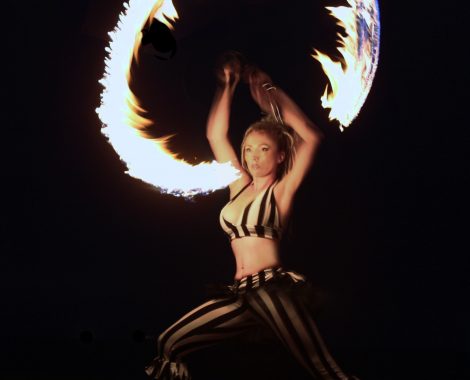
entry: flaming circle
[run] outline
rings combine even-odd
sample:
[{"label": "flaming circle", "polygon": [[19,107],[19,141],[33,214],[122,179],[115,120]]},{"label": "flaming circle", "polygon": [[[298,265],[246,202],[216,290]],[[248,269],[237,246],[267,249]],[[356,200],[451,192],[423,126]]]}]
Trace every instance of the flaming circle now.
[{"label": "flaming circle", "polygon": [[[155,186],[162,192],[190,198],[197,194],[205,194],[227,186],[241,174],[231,163],[203,162],[197,165],[192,165],[176,157],[166,146],[170,136],[157,139],[145,136],[145,129],[153,122],[144,117],[145,111],[129,88],[130,68],[133,59],[138,61],[138,50],[142,42],[142,31],[147,23],[154,18],[163,23],[173,30],[178,14],[171,0],[131,0],[123,5],[125,9],[120,15],[118,23],[113,31],[109,33],[110,41],[106,48],[105,71],[103,78],[99,82],[104,88],[101,94],[101,105],[96,111],[103,124],[102,132],[127,166],[127,174]],[[358,114],[370,90],[377,66],[380,31],[378,0],[347,0],[351,7],[328,7],[332,15],[345,30],[347,36],[339,35],[341,62],[334,62],[327,56],[315,50],[313,57],[320,62],[331,84],[331,93],[327,88],[321,100],[324,108],[330,108],[330,119],[339,121],[341,128],[348,126]]]},{"label": "flaming circle", "polygon": [[352,123],[362,107],[370,91],[376,71],[379,57],[380,29],[379,9],[378,0],[347,0],[351,7],[327,7],[331,15],[338,20],[337,24],[344,28],[346,36],[338,34],[340,46],[338,50],[341,55],[341,62],[334,62],[326,55],[314,50],[316,54],[311,55],[320,62],[331,86],[331,92],[326,88],[321,100],[323,108],[330,108],[329,120],[339,120],[341,132]]}]

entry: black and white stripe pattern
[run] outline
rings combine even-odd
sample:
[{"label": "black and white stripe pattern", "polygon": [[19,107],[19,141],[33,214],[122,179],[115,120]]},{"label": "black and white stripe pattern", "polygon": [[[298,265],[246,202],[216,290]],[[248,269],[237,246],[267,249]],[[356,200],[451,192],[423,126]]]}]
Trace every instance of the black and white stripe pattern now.
[{"label": "black and white stripe pattern", "polygon": [[[181,360],[186,355],[193,351],[208,347],[257,327],[261,323],[268,325],[279,339],[292,353],[298,361],[311,375],[313,379],[330,380],[343,380],[354,379],[344,374],[329,353],[310,314],[300,299],[276,286],[266,286],[280,276],[288,276],[294,282],[305,281],[305,277],[295,272],[288,272],[279,267],[265,270],[236,281],[231,288],[233,295],[212,299],[189,312],[162,333],[158,339],[158,355],[146,369],[147,374],[156,379],[167,378],[171,380],[190,379],[186,366]],[[161,375],[166,367],[173,369],[164,373],[165,377]]]},{"label": "black and white stripe pattern", "polygon": [[261,193],[245,207],[236,220],[229,221],[224,217],[226,210],[236,199],[251,183],[247,184],[221,211],[220,216],[220,223],[230,240],[247,236],[252,236],[279,240],[281,236],[281,229],[280,216],[277,208],[273,190],[276,182],[273,182],[265,191]]}]

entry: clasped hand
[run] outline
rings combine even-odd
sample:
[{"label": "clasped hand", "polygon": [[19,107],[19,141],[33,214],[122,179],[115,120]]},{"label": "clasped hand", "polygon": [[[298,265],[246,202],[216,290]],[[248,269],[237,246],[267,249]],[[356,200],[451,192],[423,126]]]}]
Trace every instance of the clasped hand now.
[{"label": "clasped hand", "polygon": [[230,89],[233,94],[233,92],[242,77],[243,81],[249,85],[251,95],[253,99],[263,111],[269,113],[270,109],[269,95],[263,84],[272,84],[272,81],[269,75],[254,65],[244,63],[243,56],[238,53],[231,52],[222,57],[223,62],[220,62],[217,72],[217,77],[219,84]]}]

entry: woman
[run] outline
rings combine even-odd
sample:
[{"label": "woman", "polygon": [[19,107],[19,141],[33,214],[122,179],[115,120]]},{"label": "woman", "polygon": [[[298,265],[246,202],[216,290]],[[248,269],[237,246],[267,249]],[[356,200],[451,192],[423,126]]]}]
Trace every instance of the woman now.
[{"label": "woman", "polygon": [[[303,284],[307,284],[304,276],[292,271],[285,271],[281,266],[279,245],[282,229],[288,220],[295,194],[312,163],[314,155],[322,136],[314,124],[283,91],[274,87],[268,75],[258,69],[244,70],[253,98],[262,110],[273,115],[254,124],[246,131],[243,141],[240,162],[228,138],[230,106],[235,89],[240,79],[241,63],[236,59],[224,66],[221,79],[207,123],[207,138],[218,162],[230,161],[242,173],[240,178],[230,184],[230,201],[222,210],[220,217],[221,226],[229,237],[236,262],[235,283],[227,288],[225,294],[220,294],[186,314],[158,337],[158,355],[146,369],[147,374],[156,379],[179,380],[191,379],[187,367],[181,359],[191,352],[266,325],[292,353],[303,367],[316,379],[355,379],[344,374],[327,351],[309,311],[308,302],[299,294]],[[293,133],[283,126],[284,122],[293,129]]]}]

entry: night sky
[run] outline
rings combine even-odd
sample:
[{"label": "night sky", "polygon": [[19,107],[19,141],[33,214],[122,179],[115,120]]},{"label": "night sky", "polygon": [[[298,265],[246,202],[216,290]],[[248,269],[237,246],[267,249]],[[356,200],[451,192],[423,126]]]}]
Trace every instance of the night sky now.
[{"label": "night sky", "polygon": [[[132,66],[132,89],[155,124],[149,130],[155,137],[176,133],[169,148],[192,163],[214,159],[205,135],[205,124],[215,88],[214,65],[219,54],[230,49],[239,50],[268,73],[327,135],[295,200],[291,230],[282,242],[283,266],[303,273],[326,293],[325,306],[316,319],[321,332],[340,365],[363,380],[460,380],[470,378],[467,243],[462,243],[468,224],[462,184],[466,175],[466,141],[458,132],[465,124],[458,101],[465,98],[466,45],[458,42],[464,14],[453,8],[459,2],[444,2],[433,8],[432,3],[380,1],[382,34],[379,66],[372,90],[358,118],[342,134],[319,103],[327,80],[318,62],[309,57],[313,47],[334,56],[336,33],[340,31],[323,7],[346,2],[291,0],[288,7],[281,1],[255,0],[226,1],[206,0],[173,0],[180,15],[174,33],[178,52],[169,60],[156,59],[150,45],[140,50],[141,64]],[[156,355],[154,338],[184,313],[205,301],[205,283],[232,283],[236,263],[218,221],[219,212],[228,199],[228,188],[190,201],[163,194],[124,173],[125,166],[103,136],[97,114],[107,38],[123,8],[122,1],[44,1],[5,10],[4,19],[11,27],[5,34],[3,99],[9,101],[4,113],[3,206],[0,277],[3,305],[0,309],[2,340],[1,379],[148,379],[142,368]],[[186,359],[195,380],[309,378],[278,342],[254,345],[237,342],[196,352]],[[230,134],[237,151],[245,128],[261,115],[242,82],[234,95]]]}]

